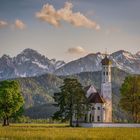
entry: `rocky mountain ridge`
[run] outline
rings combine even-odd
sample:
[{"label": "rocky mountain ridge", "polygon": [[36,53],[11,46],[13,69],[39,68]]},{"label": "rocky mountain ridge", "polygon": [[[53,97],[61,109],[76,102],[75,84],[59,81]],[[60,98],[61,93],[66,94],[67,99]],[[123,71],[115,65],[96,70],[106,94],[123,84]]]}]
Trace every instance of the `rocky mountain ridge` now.
[{"label": "rocky mountain ridge", "polygon": [[[91,72],[100,71],[101,69],[101,61],[104,57],[104,55],[99,52],[94,54],[89,54],[86,56],[76,60],[66,63],[63,61],[58,61],[55,59],[50,59],[41,54],[34,50],[30,49],[26,49],[23,51],[15,57],[11,57],[7,55],[3,55],[0,59],[0,80],[15,78],[22,77],[29,77],[36,76],[44,74],[49,73],[57,75],[63,75],[61,76],[76,74],[83,72]],[[116,67],[129,73],[134,74],[140,74],[140,52],[133,54],[124,50],[120,50],[111,54],[108,56],[112,62],[112,67]]]},{"label": "rocky mountain ridge", "polygon": [[[87,72],[100,71],[101,69],[101,61],[104,57],[104,54],[98,53],[94,54],[90,54],[86,56],[71,62],[70,62],[66,64],[62,67],[56,70],[55,73],[58,75],[69,75],[83,72]],[[140,74],[140,53],[132,54],[129,52],[122,50],[115,52],[109,55],[108,56],[112,63],[112,67],[116,67],[129,73],[134,74]]]},{"label": "rocky mountain ridge", "polygon": [[66,64],[65,63],[64,61],[57,61],[54,59],[50,60],[46,57],[45,56],[40,54],[36,51],[31,49],[26,49],[23,51],[15,57],[11,58],[11,57],[7,55],[3,55],[0,59],[0,79],[8,79],[20,77],[29,77],[41,75],[47,73],[54,73],[55,70]]}]

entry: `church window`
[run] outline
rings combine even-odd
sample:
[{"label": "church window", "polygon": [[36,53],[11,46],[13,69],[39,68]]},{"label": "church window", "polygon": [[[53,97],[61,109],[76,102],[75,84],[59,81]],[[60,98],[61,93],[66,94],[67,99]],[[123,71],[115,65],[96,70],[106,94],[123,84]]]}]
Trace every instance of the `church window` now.
[{"label": "church window", "polygon": [[85,122],[87,122],[87,115],[85,113]]},{"label": "church window", "polygon": [[100,110],[100,107],[98,107],[98,110]]},{"label": "church window", "polygon": [[92,118],[90,113],[90,122],[92,122]]},{"label": "church window", "polygon": [[103,75],[105,75],[105,72],[103,72]]},{"label": "church window", "polygon": [[100,119],[100,116],[97,116],[97,120],[99,123]]},{"label": "church window", "polygon": [[108,75],[108,72],[106,72],[106,75]]}]

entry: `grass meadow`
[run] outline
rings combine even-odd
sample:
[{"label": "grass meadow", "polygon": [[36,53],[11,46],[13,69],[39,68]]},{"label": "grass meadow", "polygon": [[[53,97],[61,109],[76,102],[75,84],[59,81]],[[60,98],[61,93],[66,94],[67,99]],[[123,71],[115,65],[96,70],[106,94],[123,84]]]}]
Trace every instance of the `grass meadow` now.
[{"label": "grass meadow", "polygon": [[0,140],[140,140],[140,128],[73,128],[69,127],[65,124],[41,124],[12,124],[8,127],[4,127],[0,126]]}]

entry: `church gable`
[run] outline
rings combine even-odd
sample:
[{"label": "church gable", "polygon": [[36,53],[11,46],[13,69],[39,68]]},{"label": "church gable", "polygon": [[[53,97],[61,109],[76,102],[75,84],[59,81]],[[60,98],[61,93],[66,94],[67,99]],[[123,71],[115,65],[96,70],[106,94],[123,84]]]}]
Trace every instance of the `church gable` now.
[{"label": "church gable", "polygon": [[104,103],[104,99],[100,96],[98,92],[94,93],[92,93],[89,97],[88,99],[90,103],[102,103],[103,104]]},{"label": "church gable", "polygon": [[91,86],[88,86],[85,88],[86,92],[86,97],[87,97],[89,102],[92,103],[104,103],[104,101],[102,97],[100,96],[99,91],[98,93],[96,89],[93,85],[89,85]]},{"label": "church gable", "polygon": [[97,92],[96,88],[92,85],[85,87],[86,97],[88,98],[92,93],[96,93]]}]

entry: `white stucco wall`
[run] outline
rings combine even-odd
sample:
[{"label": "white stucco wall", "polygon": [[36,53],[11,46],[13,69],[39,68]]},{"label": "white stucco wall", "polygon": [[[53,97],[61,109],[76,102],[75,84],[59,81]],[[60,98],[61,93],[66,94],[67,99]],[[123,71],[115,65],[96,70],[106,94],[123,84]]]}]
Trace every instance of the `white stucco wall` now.
[{"label": "white stucco wall", "polygon": [[104,114],[104,108],[103,110],[104,107],[102,103],[95,103],[97,104],[93,104],[92,103],[91,108],[88,112],[87,122],[103,122]]}]

